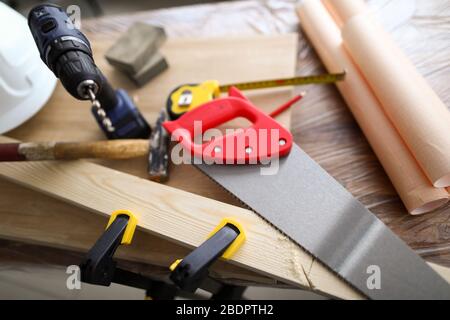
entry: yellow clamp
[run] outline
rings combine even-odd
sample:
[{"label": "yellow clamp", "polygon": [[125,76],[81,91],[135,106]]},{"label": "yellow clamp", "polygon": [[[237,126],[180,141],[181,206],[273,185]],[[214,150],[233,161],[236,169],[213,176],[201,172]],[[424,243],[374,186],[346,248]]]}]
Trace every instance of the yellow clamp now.
[{"label": "yellow clamp", "polygon": [[[210,238],[225,226],[228,224],[235,226],[239,231],[239,235],[237,237],[233,242],[226,250],[222,255],[222,259],[228,260],[238,251],[245,241],[246,237],[244,230],[241,224],[230,218],[224,218],[213,230],[207,237],[208,240]],[[178,265],[183,259],[178,259],[170,265],[170,271],[174,271]]]},{"label": "yellow clamp", "polygon": [[107,225],[105,229],[108,229],[109,227],[119,215],[125,215],[129,217],[128,223],[123,235],[121,242],[122,245],[127,245],[131,244],[134,233],[137,226],[138,221],[137,219],[131,211],[127,210],[115,210],[111,215]]},{"label": "yellow clamp", "polygon": [[220,93],[219,82],[215,80],[209,80],[197,85],[184,85],[172,92],[170,97],[171,103],[170,109],[172,113],[178,116],[199,106],[207,102],[220,97]]}]

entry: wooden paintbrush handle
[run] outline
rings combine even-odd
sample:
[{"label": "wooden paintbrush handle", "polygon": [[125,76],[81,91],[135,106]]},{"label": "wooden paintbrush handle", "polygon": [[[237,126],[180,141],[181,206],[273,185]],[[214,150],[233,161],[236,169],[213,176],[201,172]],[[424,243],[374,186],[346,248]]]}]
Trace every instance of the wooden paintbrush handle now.
[{"label": "wooden paintbrush handle", "polygon": [[0,161],[27,161],[50,160],[65,160],[91,158],[118,159],[128,159],[147,155],[149,151],[149,141],[144,139],[131,139],[129,140],[117,140],[90,142],[63,142],[57,143],[53,142],[31,143],[22,143],[4,144],[0,145]]}]

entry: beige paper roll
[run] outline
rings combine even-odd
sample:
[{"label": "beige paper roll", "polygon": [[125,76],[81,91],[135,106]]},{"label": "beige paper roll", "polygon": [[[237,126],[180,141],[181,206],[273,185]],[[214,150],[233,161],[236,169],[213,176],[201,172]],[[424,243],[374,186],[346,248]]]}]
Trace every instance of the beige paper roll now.
[{"label": "beige paper roll", "polygon": [[344,43],[352,57],[362,72],[381,103],[386,113],[434,186],[439,187],[445,187],[450,186],[450,112],[436,94],[427,84],[408,59],[398,48],[386,32],[366,14],[361,14],[352,17],[343,25],[342,32]]},{"label": "beige paper roll", "polygon": [[305,0],[303,5],[299,7],[298,12],[303,28],[329,72],[336,72],[344,68],[347,72],[345,80],[337,83],[337,86],[380,161],[406,207],[409,212],[415,215],[431,211],[443,205],[448,201],[449,195],[445,189],[432,187],[391,123],[384,113],[379,102],[344,48],[340,31],[327,10],[319,0]]},{"label": "beige paper roll", "polygon": [[[325,6],[332,15],[335,21],[341,29],[346,22],[356,15],[365,14],[370,15],[371,13],[370,9],[363,0],[322,0]],[[410,73],[411,79],[415,79],[418,90],[422,90],[425,94],[429,94],[430,99],[436,104],[441,105],[443,104],[440,99],[422,76],[416,69],[409,59],[392,40],[388,33],[381,28],[379,28],[381,32],[378,34],[383,37],[384,45],[388,46],[390,50],[396,54],[396,59],[401,59],[403,65]]]},{"label": "beige paper roll", "polygon": [[368,8],[363,0],[322,0],[323,3],[333,17],[336,24],[340,27],[348,20],[355,15],[365,12]]}]

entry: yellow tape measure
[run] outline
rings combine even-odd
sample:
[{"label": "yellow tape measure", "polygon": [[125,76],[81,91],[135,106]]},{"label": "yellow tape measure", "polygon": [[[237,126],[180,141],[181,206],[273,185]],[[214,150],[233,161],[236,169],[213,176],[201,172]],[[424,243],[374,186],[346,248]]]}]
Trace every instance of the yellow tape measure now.
[{"label": "yellow tape measure", "polygon": [[196,107],[219,97],[222,92],[226,92],[233,86],[241,90],[249,90],[287,86],[293,86],[311,84],[326,84],[333,83],[345,79],[345,72],[340,73],[317,75],[290,78],[237,83],[224,85],[220,86],[218,81],[214,80],[209,80],[199,84],[191,84],[179,86],[170,93],[167,102],[167,110],[171,119],[175,119]]}]

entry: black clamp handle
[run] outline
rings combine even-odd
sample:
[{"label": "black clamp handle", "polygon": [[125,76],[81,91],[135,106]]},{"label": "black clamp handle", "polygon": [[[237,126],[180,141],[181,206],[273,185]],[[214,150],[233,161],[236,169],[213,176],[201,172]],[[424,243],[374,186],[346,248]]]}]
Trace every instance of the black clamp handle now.
[{"label": "black clamp handle", "polygon": [[109,286],[114,279],[116,272],[116,262],[113,257],[118,247],[122,244],[130,244],[137,224],[137,220],[131,212],[126,210],[118,210],[112,214],[105,231],[89,251],[84,260],[80,265],[81,273],[81,281],[88,283],[105,286]]},{"label": "black clamp handle", "polygon": [[177,260],[170,266],[171,272],[170,278],[180,289],[192,292],[199,288],[203,280],[207,277],[209,267],[220,257],[226,259],[230,259],[233,254],[238,250],[245,240],[245,234],[241,226],[237,223],[229,219],[224,219],[215,229],[210,235],[207,240],[183,259]]},{"label": "black clamp handle", "polygon": [[121,245],[130,245],[137,225],[137,220],[133,214],[127,210],[119,210],[112,213],[105,231],[87,254],[80,266],[81,272],[81,281],[87,283],[105,286],[110,286],[112,282],[146,290],[147,299],[160,300],[174,299],[178,291],[176,287],[165,282],[151,279],[140,274],[119,268],[113,258],[117,248]]}]

